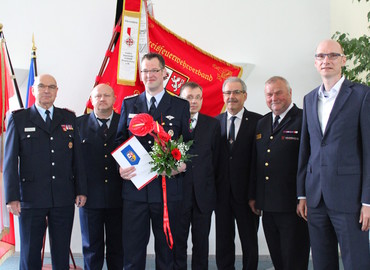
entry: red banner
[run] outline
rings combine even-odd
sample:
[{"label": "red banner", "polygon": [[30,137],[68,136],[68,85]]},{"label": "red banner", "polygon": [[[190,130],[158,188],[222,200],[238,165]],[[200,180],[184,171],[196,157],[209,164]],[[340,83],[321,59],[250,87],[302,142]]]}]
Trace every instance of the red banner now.
[{"label": "red banner", "polygon": [[[149,45],[149,51],[161,54],[164,58],[169,76],[165,83],[165,89],[177,95],[182,85],[188,81],[194,81],[201,85],[203,89],[203,104],[201,112],[211,116],[216,116],[221,112],[224,104],[222,94],[222,85],[225,79],[231,76],[241,76],[242,70],[240,67],[230,64],[198,48],[194,45],[178,36],[166,28],[153,18],[148,15]],[[110,56],[109,62],[102,76],[97,78],[96,83],[106,83],[110,85],[114,88],[117,98],[115,106],[115,111],[119,113],[123,98],[130,95],[140,93],[144,91],[144,86],[140,81],[138,77],[134,86],[126,86],[118,84],[116,77],[117,71],[119,42],[117,42],[113,52],[107,52]],[[89,100],[87,107],[93,108]]]}]

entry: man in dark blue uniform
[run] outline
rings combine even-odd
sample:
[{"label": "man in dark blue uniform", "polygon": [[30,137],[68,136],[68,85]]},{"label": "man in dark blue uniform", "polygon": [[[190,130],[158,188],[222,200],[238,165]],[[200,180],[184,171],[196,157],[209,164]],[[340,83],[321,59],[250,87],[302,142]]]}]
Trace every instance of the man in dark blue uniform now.
[{"label": "man in dark blue uniform", "polygon": [[264,232],[272,261],[276,270],[306,270],[308,266],[309,254],[310,249],[307,223],[296,214],[297,203],[296,190],[296,177],[302,120],[302,110],[292,103],[292,91],[287,80],[279,76],[273,76],[265,84],[265,92],[266,104],[272,110],[258,121],[256,129],[254,164],[252,168],[252,174],[249,191],[250,199],[249,203],[253,212],[258,215],[263,211],[262,219]]},{"label": "man in dark blue uniform", "polygon": [[90,270],[92,269],[101,270],[104,262],[104,251],[106,246],[106,259],[108,269],[123,269],[122,234],[122,200],[121,196],[122,180],[118,172],[115,160],[110,154],[114,149],[114,143],[119,119],[119,115],[113,111],[113,106],[115,102],[114,90],[108,85],[104,84],[100,84],[95,87],[91,94],[91,101],[94,108],[93,112],[82,116],[77,119],[77,124],[79,131],[84,162],[87,178],[87,184],[89,199],[83,208],[80,208],[80,220],[84,261],[84,269]]},{"label": "man in dark blue uniform", "polygon": [[[161,177],[156,178],[139,191],[130,180],[135,174],[135,167],[120,168],[120,175],[124,179],[122,191],[123,199],[123,234],[124,266],[125,270],[138,269],[145,270],[147,244],[149,240],[151,223],[155,239],[156,269],[173,269],[173,254],[167,243],[163,228],[163,206]],[[182,134],[185,142],[191,138],[189,127],[189,103],[185,100],[169,94],[163,89],[163,82],[167,75],[164,59],[160,54],[150,53],[143,57],[141,65],[141,74],[145,87],[145,93],[127,98],[123,100],[117,135],[117,143],[121,144],[132,135],[128,129],[131,119],[138,113],[151,113],[155,121],[161,124],[166,131],[176,140]],[[176,223],[179,213],[180,205],[182,198],[182,172],[187,168],[184,163],[178,169],[173,171],[173,177],[166,180],[167,188],[167,200],[170,226],[173,236],[176,232]],[[153,144],[153,136],[147,135],[138,139],[148,152]]]},{"label": "man in dark blue uniform", "polygon": [[36,100],[35,105],[27,109],[13,112],[9,119],[6,135],[4,162],[4,176],[5,198],[8,210],[15,215],[19,216],[19,225],[21,246],[20,257],[20,269],[41,269],[41,249],[46,226],[47,217],[51,247],[52,265],[53,269],[69,269],[69,259],[70,241],[74,215],[74,202],[79,208],[85,204],[87,192],[86,179],[83,168],[79,136],[75,124],[76,117],[74,113],[67,110],[58,108],[53,106],[58,90],[56,80],[50,75],[44,74],[36,78],[32,90]]}]

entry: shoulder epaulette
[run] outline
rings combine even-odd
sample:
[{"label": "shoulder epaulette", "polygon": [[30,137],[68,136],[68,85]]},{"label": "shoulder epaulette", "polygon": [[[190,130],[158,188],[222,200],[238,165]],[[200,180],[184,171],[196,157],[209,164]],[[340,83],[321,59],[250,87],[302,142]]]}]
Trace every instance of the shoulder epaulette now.
[{"label": "shoulder epaulette", "polygon": [[75,111],[72,110],[67,108],[62,108],[62,109],[74,114],[75,115],[76,115]]},{"label": "shoulder epaulette", "polygon": [[138,94],[132,94],[134,95],[127,96],[123,99],[126,99],[132,98],[138,96]]},{"label": "shoulder epaulette", "polygon": [[16,113],[24,110],[24,108],[22,108],[12,111],[12,114],[15,114]]}]

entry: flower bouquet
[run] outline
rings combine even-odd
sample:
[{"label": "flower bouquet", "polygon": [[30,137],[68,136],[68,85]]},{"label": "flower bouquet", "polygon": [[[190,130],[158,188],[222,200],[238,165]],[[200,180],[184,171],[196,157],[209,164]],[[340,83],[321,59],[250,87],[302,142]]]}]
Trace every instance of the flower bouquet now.
[{"label": "flower bouquet", "polygon": [[169,225],[167,202],[166,181],[166,175],[169,179],[177,172],[179,167],[185,162],[189,160],[193,156],[187,153],[194,141],[184,142],[181,134],[178,140],[172,140],[171,137],[157,121],[154,121],[151,115],[145,113],[141,113],[133,117],[128,128],[134,136],[142,136],[151,135],[154,139],[154,143],[149,154],[153,160],[151,163],[153,172],[154,170],[158,175],[162,175],[163,202],[164,206],[163,221],[164,231],[167,238],[168,245],[172,249],[173,245],[173,241]]}]

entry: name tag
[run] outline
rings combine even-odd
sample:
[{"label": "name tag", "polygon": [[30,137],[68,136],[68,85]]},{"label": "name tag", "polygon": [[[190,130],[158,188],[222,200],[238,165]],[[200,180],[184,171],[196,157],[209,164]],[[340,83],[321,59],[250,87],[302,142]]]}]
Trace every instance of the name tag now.
[{"label": "name tag", "polygon": [[34,127],[25,127],[24,130],[24,132],[35,132],[36,130],[36,128]]},{"label": "name tag", "polygon": [[128,118],[132,118],[138,114],[136,114],[130,113],[128,116]]}]

